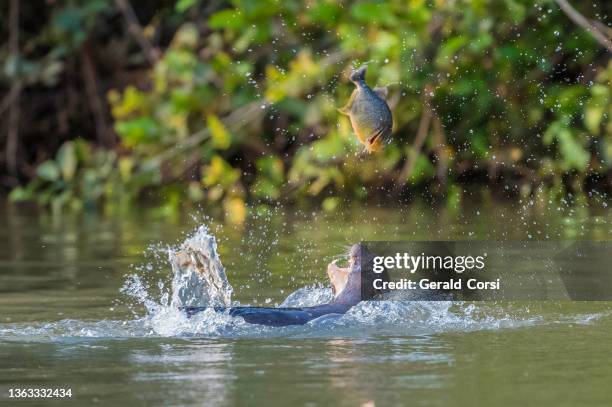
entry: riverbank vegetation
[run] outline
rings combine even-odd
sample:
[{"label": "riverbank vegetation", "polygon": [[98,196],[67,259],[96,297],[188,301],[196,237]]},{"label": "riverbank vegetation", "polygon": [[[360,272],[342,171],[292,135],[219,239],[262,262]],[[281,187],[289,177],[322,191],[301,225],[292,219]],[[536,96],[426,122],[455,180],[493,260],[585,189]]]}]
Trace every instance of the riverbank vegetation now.
[{"label": "riverbank vegetation", "polygon": [[[51,2],[10,0],[1,5],[0,28],[4,42],[0,44],[1,184],[12,201],[34,201],[57,210],[134,202],[152,197],[175,209],[188,202],[221,207],[237,222],[244,218],[247,203],[312,202],[331,212],[350,200],[407,200],[417,191],[453,201],[468,183],[481,183],[505,196],[588,194],[608,198],[612,180],[612,79],[610,9],[605,2],[575,2],[574,7],[562,0],[393,1],[218,1],[182,0],[176,1],[80,0]],[[382,154],[363,155],[347,119],[336,111],[350,96],[349,71],[363,63],[369,63],[368,83],[390,88],[388,100],[394,115],[394,139]]]}]

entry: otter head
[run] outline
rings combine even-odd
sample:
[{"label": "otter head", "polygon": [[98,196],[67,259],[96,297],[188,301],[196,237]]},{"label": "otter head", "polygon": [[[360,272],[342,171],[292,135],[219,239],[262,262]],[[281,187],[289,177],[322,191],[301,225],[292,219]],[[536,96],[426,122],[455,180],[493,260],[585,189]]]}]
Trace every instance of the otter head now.
[{"label": "otter head", "polygon": [[349,249],[348,256],[348,267],[342,267],[338,266],[338,260],[335,260],[330,263],[327,268],[327,274],[330,281],[332,291],[336,299],[345,288],[349,279],[350,274],[359,268],[359,245],[355,244]]},{"label": "otter head", "polygon": [[[361,284],[362,280],[361,271],[362,265],[368,266],[372,261],[374,256],[370,253],[364,245],[358,244],[351,245],[348,255],[349,259],[348,267],[339,267],[336,260],[329,264],[327,270],[335,300],[355,303],[360,301],[363,294],[366,298],[371,298],[381,293],[371,288],[363,293],[361,289]],[[385,280],[389,280],[385,270],[381,277]],[[369,281],[367,287],[373,286]]]},{"label": "otter head", "polygon": [[335,298],[343,291],[346,285],[351,269],[348,267],[344,268],[337,265],[338,260],[334,260],[328,265],[327,270],[327,274],[330,281],[332,292]]}]

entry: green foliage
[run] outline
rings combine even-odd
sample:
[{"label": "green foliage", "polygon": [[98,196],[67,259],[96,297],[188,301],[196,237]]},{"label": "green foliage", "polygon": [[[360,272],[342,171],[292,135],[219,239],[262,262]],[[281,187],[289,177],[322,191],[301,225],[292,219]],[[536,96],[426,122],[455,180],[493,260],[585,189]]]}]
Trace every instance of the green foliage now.
[{"label": "green foliage", "polygon": [[280,198],[283,185],[285,179],[283,162],[279,158],[273,157],[265,157],[257,160],[257,179],[252,187],[252,191],[255,197],[266,199],[278,199]]},{"label": "green foliage", "polygon": [[55,157],[40,164],[37,169],[37,177],[25,187],[15,188],[11,193],[10,198],[17,201],[35,200],[43,205],[48,205],[57,210],[65,206],[76,208],[96,205],[103,199],[112,200],[117,203],[124,199],[128,198],[129,191],[134,188],[131,184],[130,158],[119,158],[115,152],[101,149],[94,149],[87,142],[80,140],[65,142],[58,151]]},{"label": "green foliage", "polygon": [[[174,32],[159,60],[138,83],[108,91],[114,129],[120,140],[120,154],[89,148],[83,143],[65,143],[54,159],[40,164],[32,185],[12,191],[14,199],[65,196],[89,202],[126,189],[136,197],[144,187],[165,188],[169,183],[183,186],[176,192],[196,202],[219,203],[227,210],[243,211],[245,201],[301,200],[319,196],[325,210],[334,211],[343,201],[342,196],[362,199],[365,187],[377,187],[396,177],[404,167],[427,104],[440,126],[429,125],[426,143],[406,181],[411,187],[433,182],[438,169],[437,151],[444,151],[450,182],[467,163],[473,168],[483,168],[505,156],[510,166],[527,167],[558,180],[565,174],[607,173],[612,167],[612,90],[612,64],[590,35],[574,25],[552,1],[485,0],[456,2],[411,0],[333,2],[329,0],[297,1],[228,1],[216,6],[197,0],[181,0],[171,5],[161,4],[147,29],[161,34],[172,24]],[[380,154],[369,156],[362,154],[347,118],[339,115],[335,109],[345,103],[354,87],[346,80],[350,68],[369,61],[368,82],[372,85],[389,85],[395,132],[393,142]],[[62,46],[45,64],[49,77],[57,76],[63,57],[86,40],[97,17],[112,12],[110,2],[96,0],[57,8],[46,28]],[[77,151],[88,150],[91,158],[83,158]],[[590,6],[581,8],[581,12],[594,13]],[[448,193],[454,203],[457,194]]]},{"label": "green foliage", "polygon": [[[60,2],[49,11],[47,23],[36,30],[37,35],[33,37],[27,37],[20,56],[5,54],[4,50],[0,51],[0,64],[3,68],[0,72],[0,84],[14,80],[20,80],[29,85],[38,85],[53,86],[57,84],[64,69],[67,56],[78,51],[83,44],[88,38],[94,27],[96,19],[109,10],[112,0],[75,0],[68,2]],[[22,21],[29,17],[34,19],[42,15],[39,4],[22,2]],[[7,14],[4,8],[2,14]],[[9,25],[2,21],[4,26]]]}]

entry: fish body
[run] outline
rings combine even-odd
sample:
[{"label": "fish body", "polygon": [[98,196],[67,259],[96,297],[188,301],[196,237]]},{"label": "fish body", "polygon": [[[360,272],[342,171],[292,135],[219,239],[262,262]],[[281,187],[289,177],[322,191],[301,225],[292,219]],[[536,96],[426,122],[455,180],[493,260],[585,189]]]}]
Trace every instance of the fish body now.
[{"label": "fish body", "polygon": [[354,83],[356,87],[346,105],[338,110],[341,113],[349,116],[353,129],[359,140],[365,147],[369,153],[379,151],[390,138],[392,129],[393,121],[392,114],[388,105],[385,99],[388,90],[384,87],[372,89],[366,84],[365,80],[366,66],[363,66],[351,75],[350,80]]}]

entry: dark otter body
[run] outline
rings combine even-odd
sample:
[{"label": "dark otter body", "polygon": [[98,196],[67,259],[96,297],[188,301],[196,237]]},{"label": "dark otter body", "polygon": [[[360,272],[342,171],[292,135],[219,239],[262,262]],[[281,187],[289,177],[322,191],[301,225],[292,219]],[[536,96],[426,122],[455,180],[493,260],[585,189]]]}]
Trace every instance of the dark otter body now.
[{"label": "dark otter body", "polygon": [[[335,304],[331,303],[318,306],[294,308],[290,307],[281,308],[263,307],[235,307],[229,308],[229,315],[235,317],[242,317],[247,323],[263,325],[276,327],[292,325],[303,325],[311,321],[324,315],[335,314],[344,314],[354,305],[344,304]],[[206,310],[206,307],[185,307],[183,309],[189,317],[199,312]],[[226,312],[228,308],[214,308],[218,312]]]},{"label": "dark otter body", "polygon": [[[277,327],[291,325],[303,325],[311,321],[324,315],[335,314],[344,314],[361,300],[360,287],[361,289],[360,270],[357,262],[353,265],[345,286],[339,294],[330,303],[308,307],[282,307],[278,308],[270,307],[229,307],[229,316],[241,317],[248,323]],[[205,311],[208,307],[184,307],[183,309],[189,317],[199,312]],[[220,312],[226,312],[228,308],[214,307],[215,311]]]},{"label": "dark otter body", "polygon": [[[325,315],[336,314],[345,314],[348,310],[361,301],[361,267],[360,260],[364,255],[367,260],[372,256],[359,245],[355,245],[351,248],[349,269],[339,269],[333,261],[328,268],[328,273],[347,273],[341,283],[335,283],[336,280],[331,278],[333,291],[337,294],[331,303],[308,307],[256,307],[242,306],[229,308],[215,307],[214,310],[218,312],[228,312],[230,316],[241,317],[248,323],[277,327],[292,325],[304,325],[310,321]],[[209,308],[207,307],[183,307],[182,309],[190,317]]]},{"label": "dark otter body", "polygon": [[[338,289],[339,293],[330,303],[308,307],[287,307],[283,308],[265,307],[233,307],[229,308],[229,315],[243,318],[248,323],[279,327],[279,326],[296,325],[303,325],[310,321],[325,315],[334,314],[344,314],[361,300],[361,276],[359,260],[359,246],[356,245],[352,247],[351,256],[350,272],[347,270],[348,275],[344,286]],[[183,310],[190,316],[207,309],[207,307],[184,307]],[[213,308],[218,312],[226,312],[228,308]]]}]

